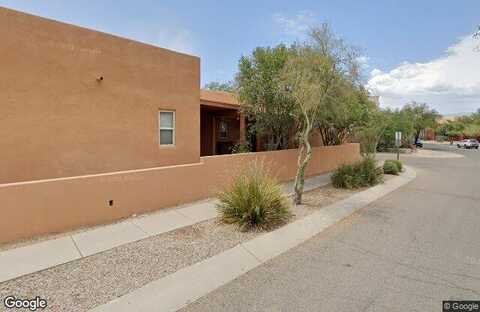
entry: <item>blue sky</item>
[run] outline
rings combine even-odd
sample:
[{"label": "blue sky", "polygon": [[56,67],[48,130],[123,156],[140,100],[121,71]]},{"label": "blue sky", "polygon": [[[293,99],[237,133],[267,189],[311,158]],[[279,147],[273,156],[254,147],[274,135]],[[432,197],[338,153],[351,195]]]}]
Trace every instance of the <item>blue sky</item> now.
[{"label": "blue sky", "polygon": [[[230,81],[236,72],[238,59],[243,54],[249,54],[256,46],[266,46],[292,42],[303,37],[302,31],[312,25],[329,22],[337,34],[363,50],[365,75],[370,89],[381,96],[382,105],[396,107],[410,100],[426,101],[443,113],[451,113],[475,110],[480,104],[475,98],[480,95],[480,77],[475,76],[459,86],[457,80],[444,77],[463,73],[452,72],[453,65],[463,64],[465,73],[475,67],[467,66],[474,59],[475,65],[480,57],[467,51],[472,44],[471,34],[480,22],[480,0],[443,1],[433,0],[401,1],[349,1],[345,0],[329,1],[269,1],[149,1],[145,0],[129,1],[116,0],[90,1],[66,1],[60,0],[36,1],[20,0],[10,1],[0,0],[2,6],[154,44],[160,46],[200,56],[202,61],[202,85],[210,81]],[[449,59],[454,49],[459,56],[453,61]]]}]

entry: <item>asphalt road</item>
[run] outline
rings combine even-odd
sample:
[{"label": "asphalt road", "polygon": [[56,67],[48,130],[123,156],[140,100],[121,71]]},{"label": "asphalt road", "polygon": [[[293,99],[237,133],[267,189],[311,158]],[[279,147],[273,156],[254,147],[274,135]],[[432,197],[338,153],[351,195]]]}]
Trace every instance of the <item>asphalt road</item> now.
[{"label": "asphalt road", "polygon": [[463,154],[465,158],[420,158],[401,155],[402,159],[417,171],[417,179],[407,185],[379,200],[303,244],[257,268],[188,306],[183,311],[364,311],[442,311],[441,300],[480,300],[480,150],[459,150],[446,146],[425,146],[429,148],[445,150]]}]

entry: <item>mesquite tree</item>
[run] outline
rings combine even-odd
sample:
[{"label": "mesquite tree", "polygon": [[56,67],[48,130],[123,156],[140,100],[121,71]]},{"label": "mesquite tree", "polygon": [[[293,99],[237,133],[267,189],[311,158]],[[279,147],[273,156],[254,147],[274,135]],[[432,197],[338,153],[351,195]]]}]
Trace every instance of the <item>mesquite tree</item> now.
[{"label": "mesquite tree", "polygon": [[264,48],[260,47],[256,48],[250,56],[243,56],[239,62],[239,71],[236,77],[239,98],[242,103],[242,111],[251,123],[251,129],[253,135],[260,135],[269,138],[272,143],[265,146],[270,150],[275,150],[288,148],[288,138],[291,130],[295,124],[295,117],[292,113],[293,107],[293,102],[289,94],[281,92],[280,87],[280,76],[289,57],[293,50],[283,45],[279,45],[273,48],[268,47]]},{"label": "mesquite tree", "polygon": [[343,144],[354,135],[354,132],[366,126],[369,122],[371,113],[377,109],[376,104],[369,100],[367,91],[362,86],[358,86],[343,77],[332,88],[331,95],[327,100],[325,104],[325,108],[321,110],[315,129],[318,131],[325,146]]}]

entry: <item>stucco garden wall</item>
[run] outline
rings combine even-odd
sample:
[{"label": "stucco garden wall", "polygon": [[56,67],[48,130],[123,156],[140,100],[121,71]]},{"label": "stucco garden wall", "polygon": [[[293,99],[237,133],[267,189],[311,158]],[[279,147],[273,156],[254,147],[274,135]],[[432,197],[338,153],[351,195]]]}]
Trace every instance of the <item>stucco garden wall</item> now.
[{"label": "stucco garden wall", "polygon": [[[264,161],[281,182],[293,179],[296,171],[297,157],[297,149],[279,151],[202,157],[198,163],[110,173],[6,184],[0,184],[0,205],[2,216],[0,220],[0,243],[17,240],[43,234],[62,232],[81,227],[111,222],[119,219],[213,196],[239,170],[257,160]],[[333,170],[341,164],[354,162],[360,157],[358,144],[346,144],[338,146],[315,147],[312,160],[307,170],[309,176],[323,173]],[[113,206],[108,204],[113,200]]]}]

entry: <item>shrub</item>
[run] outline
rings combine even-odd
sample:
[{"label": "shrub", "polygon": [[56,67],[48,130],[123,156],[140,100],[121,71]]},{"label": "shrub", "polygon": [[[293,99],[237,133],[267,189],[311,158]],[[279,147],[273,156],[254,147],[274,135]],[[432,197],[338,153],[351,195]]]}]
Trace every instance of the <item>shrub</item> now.
[{"label": "shrub", "polygon": [[355,189],[356,188],[368,186],[372,186],[382,182],[382,172],[381,168],[376,168],[376,161],[371,157],[364,157],[362,161],[352,165],[343,165],[336,170],[333,174],[331,179],[334,187],[339,188]]},{"label": "shrub", "polygon": [[332,183],[334,187],[339,188],[345,188],[349,189],[358,188],[360,183],[359,182],[358,176],[355,174],[355,170],[353,165],[342,165],[334,172],[331,178]]},{"label": "shrub", "polygon": [[251,167],[241,174],[234,178],[233,182],[224,190],[218,194],[219,203],[217,204],[217,208],[220,214],[223,222],[233,224],[238,224],[242,230],[247,230],[252,228],[267,229],[271,228],[286,222],[290,215],[289,209],[290,203],[287,196],[283,194],[282,188],[268,173],[263,166],[255,165]]},{"label": "shrub", "polygon": [[403,171],[403,165],[401,161],[397,160],[386,160],[392,162],[396,164],[399,170],[399,172]]},{"label": "shrub", "polygon": [[233,154],[242,153],[246,153],[251,152],[251,147],[249,143],[236,143],[231,149],[231,153]]},{"label": "shrub", "polygon": [[385,161],[383,166],[383,170],[385,174],[399,175],[399,169],[397,164],[393,162],[389,161]]},{"label": "shrub", "polygon": [[386,160],[383,167],[385,175],[386,174],[391,174],[398,175],[403,169],[403,163],[398,160]]},{"label": "shrub", "polygon": [[382,168],[377,167],[376,160],[372,157],[364,157],[363,160],[356,164],[360,176],[361,186],[371,186],[379,184],[383,181],[383,172]]}]

